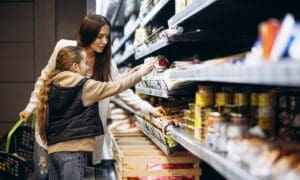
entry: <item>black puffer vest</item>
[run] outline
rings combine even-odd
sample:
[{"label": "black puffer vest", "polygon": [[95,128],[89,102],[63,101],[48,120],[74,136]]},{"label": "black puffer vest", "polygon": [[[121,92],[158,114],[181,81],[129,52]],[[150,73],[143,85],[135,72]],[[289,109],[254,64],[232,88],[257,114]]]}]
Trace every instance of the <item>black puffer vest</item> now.
[{"label": "black puffer vest", "polygon": [[61,87],[56,85],[52,83],[49,92],[48,98],[49,112],[48,125],[46,130],[48,145],[54,144],[59,142],[93,136],[100,135],[104,134],[103,128],[101,120],[99,116],[98,107],[98,102],[90,106],[86,107],[83,106],[82,97],[82,88],[84,84],[88,79],[84,78],[74,87]]}]

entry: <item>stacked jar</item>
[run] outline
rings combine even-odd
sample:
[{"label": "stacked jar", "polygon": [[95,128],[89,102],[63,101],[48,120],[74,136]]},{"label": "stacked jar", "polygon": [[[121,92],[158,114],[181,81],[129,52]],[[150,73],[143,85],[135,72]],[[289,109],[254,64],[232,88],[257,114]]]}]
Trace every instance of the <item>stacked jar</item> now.
[{"label": "stacked jar", "polygon": [[214,103],[213,95],[214,95],[212,86],[205,85],[202,85],[198,86],[198,92],[197,90],[195,97],[195,111],[194,138],[197,140],[204,140],[204,128],[205,124],[204,122],[209,112],[213,111],[213,101]]},{"label": "stacked jar", "polygon": [[274,95],[271,93],[265,92],[267,93],[259,93],[258,96],[258,126],[268,135],[274,135],[275,131],[275,110]]}]

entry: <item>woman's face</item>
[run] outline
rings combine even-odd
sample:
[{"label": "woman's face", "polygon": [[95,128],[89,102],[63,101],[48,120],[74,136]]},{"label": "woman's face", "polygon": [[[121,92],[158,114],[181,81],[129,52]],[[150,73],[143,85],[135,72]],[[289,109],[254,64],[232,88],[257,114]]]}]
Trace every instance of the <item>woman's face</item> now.
[{"label": "woman's face", "polygon": [[90,48],[94,51],[98,53],[102,53],[108,42],[110,37],[110,29],[108,25],[104,25],[100,30],[98,34],[98,35],[94,41],[90,46]]}]

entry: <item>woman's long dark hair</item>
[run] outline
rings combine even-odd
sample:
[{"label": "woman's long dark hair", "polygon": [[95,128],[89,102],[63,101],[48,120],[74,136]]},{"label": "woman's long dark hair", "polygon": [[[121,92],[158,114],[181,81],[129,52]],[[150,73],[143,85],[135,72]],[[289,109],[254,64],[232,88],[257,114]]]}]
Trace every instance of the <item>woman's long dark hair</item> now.
[{"label": "woman's long dark hair", "polygon": [[[93,43],[97,37],[99,32],[104,25],[108,25],[111,29],[111,25],[109,21],[104,17],[100,15],[94,14],[90,14],[86,16],[85,17],[80,27],[78,45],[80,47],[87,47]],[[102,53],[95,53],[95,60],[93,68],[93,73],[92,78],[96,80],[103,81],[109,81],[111,78],[111,69],[110,71],[111,63],[111,43],[110,36],[107,43]]]}]

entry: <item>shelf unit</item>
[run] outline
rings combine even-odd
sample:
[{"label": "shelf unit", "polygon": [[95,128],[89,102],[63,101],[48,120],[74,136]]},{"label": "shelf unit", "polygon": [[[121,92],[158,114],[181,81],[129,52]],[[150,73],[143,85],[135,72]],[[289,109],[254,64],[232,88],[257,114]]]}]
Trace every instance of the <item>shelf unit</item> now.
[{"label": "shelf unit", "polygon": [[151,20],[153,20],[162,9],[167,6],[167,4],[171,2],[171,0],[160,0],[152,10],[145,16],[141,22],[140,26],[143,27],[147,25]]},{"label": "shelf unit", "polygon": [[126,51],[122,56],[122,57],[118,59],[116,59],[116,64],[119,65],[120,65],[126,61],[128,61],[133,58],[134,58],[134,49],[133,49]]},{"label": "shelf unit", "polygon": [[179,25],[185,21],[207,7],[213,3],[217,1],[218,0],[197,0],[199,1],[195,1],[194,3],[187,7],[181,12],[180,12],[169,19],[168,22],[169,27],[174,27]]},{"label": "shelf unit", "polygon": [[248,172],[248,168],[241,164],[239,164],[235,163],[230,160],[226,159],[225,154],[219,153],[213,151],[202,143],[196,140],[192,137],[186,134],[183,129],[175,128],[171,128],[170,131],[173,138],[180,144],[196,156],[203,160],[209,164],[216,170],[226,178],[228,179],[235,180],[266,180],[270,178],[268,177],[258,177],[254,176]]},{"label": "shelf unit", "polygon": [[136,28],[140,25],[140,19],[137,19],[134,24],[130,32],[127,32],[129,33],[125,35],[120,41],[116,47],[113,47],[112,52],[113,55],[115,55],[121,48],[130,37],[133,36],[134,33]]},{"label": "shelf unit", "polygon": [[[273,2],[277,5],[271,5],[272,0],[259,1],[217,0],[194,0],[194,2],[180,13],[176,14],[167,20],[169,27],[184,26],[188,26],[193,20],[198,19],[193,25],[197,24],[200,27],[196,34],[197,38],[194,36],[188,38],[184,38],[185,36],[161,39],[153,43],[144,44],[143,47],[137,48],[134,53],[135,61],[157,53],[171,46],[178,46],[183,42],[188,43],[192,43],[191,39],[198,43],[198,48],[204,51],[216,45],[225,45],[220,42],[233,38],[244,40],[247,37],[244,47],[237,43],[235,48],[240,47],[241,52],[245,52],[250,47],[249,41],[254,41],[253,35],[257,36],[256,34],[258,22],[271,17],[282,18],[287,12],[294,13],[296,18],[300,18],[300,14],[297,9],[298,2],[290,0],[286,2]],[[300,87],[300,80],[298,73],[300,69],[300,63],[294,60],[285,60],[272,64],[267,62],[254,65],[231,64],[212,66],[195,66],[190,69],[169,71],[164,76],[171,80],[178,80],[202,82],[211,82],[230,83],[273,86],[296,87]],[[207,163],[223,176],[228,179],[263,180],[269,179],[272,177],[257,177],[251,174],[246,166],[242,164],[237,164],[226,158],[226,154],[215,152],[203,144],[187,134],[181,129],[173,127],[170,130],[172,136],[179,144],[198,157]],[[166,90],[143,88],[136,87],[136,91],[140,93],[166,98],[170,98],[170,93]],[[140,25],[145,25],[155,18],[157,12],[167,5],[169,1],[161,0],[158,6],[154,7],[152,11],[142,20]],[[144,132],[147,135],[164,151],[170,153],[157,140],[146,132]],[[270,6],[275,7],[269,14],[265,8]],[[245,37],[241,36],[244,30],[250,27],[253,28],[247,31]],[[237,33],[236,27],[230,27],[237,24],[240,28],[241,32]],[[244,12],[248,7],[253,13]],[[245,21],[249,20],[249,25],[242,21],[245,16]],[[206,48],[208,42],[215,42]],[[141,130],[145,131],[145,129],[137,123]],[[236,30],[230,34],[232,29]],[[289,7],[291,11],[286,11]],[[260,9],[256,14],[256,9]],[[171,53],[177,53],[175,50]],[[215,30],[216,27],[221,29]],[[125,57],[122,62],[126,61]],[[198,42],[201,42],[200,46]],[[244,27],[240,26],[247,25]]]},{"label": "shelf unit", "polygon": [[135,117],[138,119],[140,119],[136,121],[136,124],[142,132],[152,140],[166,155],[170,155],[172,153],[173,149],[171,148],[169,148],[159,140],[146,129],[140,122],[140,121],[144,121],[141,117],[137,116]]},{"label": "shelf unit", "polygon": [[169,96],[169,94],[167,90],[158,89],[146,88],[142,88],[136,87],[135,90],[140,93],[149,95],[161,97],[166,98],[170,97]]},{"label": "shelf unit", "polygon": [[[156,6],[142,19],[137,19],[132,28],[130,32],[122,38],[117,46],[112,49],[112,54],[113,56],[118,52],[122,49],[121,48],[125,43],[128,40],[132,37],[135,31],[138,27],[142,27],[147,25],[157,17],[162,11],[165,8],[169,5],[173,3],[172,2],[171,0],[160,0]],[[117,60],[118,63],[116,64],[120,64],[126,61],[131,58],[134,53],[135,55],[135,50],[133,49],[132,51],[128,52],[125,53],[120,60]]]},{"label": "shelf unit", "polygon": [[300,63],[295,60],[281,60],[280,62],[274,63],[260,63],[255,65],[235,64],[228,64],[208,67],[199,65],[199,69],[194,67],[190,69],[180,70],[173,70],[166,73],[165,77],[172,80],[178,80],[201,81],[221,82],[228,83],[250,84],[259,85],[281,86],[294,87],[300,87],[300,79],[298,76],[300,69]]}]

